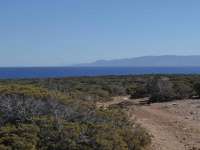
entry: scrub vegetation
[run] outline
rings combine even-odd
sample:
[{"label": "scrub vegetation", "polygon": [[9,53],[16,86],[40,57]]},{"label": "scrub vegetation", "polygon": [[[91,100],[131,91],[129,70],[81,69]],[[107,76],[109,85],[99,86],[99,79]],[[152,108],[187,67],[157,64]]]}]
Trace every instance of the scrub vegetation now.
[{"label": "scrub vegetation", "polygon": [[130,121],[126,113],[118,107],[110,107],[106,109],[102,108],[96,107],[96,102],[106,102],[111,101],[113,97],[130,95],[131,98],[138,98],[149,97],[149,103],[169,101],[177,99],[194,98],[200,96],[200,76],[193,75],[189,76],[181,75],[145,75],[143,76],[116,76],[94,77],[64,78],[34,79],[12,80],[0,80],[0,150],[7,150],[90,150],[142,150],[151,143],[151,137],[143,128],[133,121]]}]

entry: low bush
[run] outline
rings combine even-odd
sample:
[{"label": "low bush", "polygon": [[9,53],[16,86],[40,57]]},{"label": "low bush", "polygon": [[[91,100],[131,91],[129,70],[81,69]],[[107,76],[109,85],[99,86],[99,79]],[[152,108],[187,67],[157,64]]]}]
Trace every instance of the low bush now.
[{"label": "low bush", "polygon": [[150,102],[160,102],[169,101],[175,99],[176,95],[175,96],[175,92],[173,88],[173,83],[168,79],[170,78],[156,78],[152,80],[150,86],[149,85],[150,93]]},{"label": "low bush", "polygon": [[22,124],[10,125],[8,124],[0,128],[0,147],[2,150],[6,149],[15,150],[38,150],[36,149],[45,150],[50,150],[48,149],[57,150],[79,150],[77,149],[86,150],[91,150],[95,149],[100,150],[113,150],[111,149],[120,150],[140,150],[151,142],[150,137],[142,128],[138,126],[134,128],[130,126],[124,126],[120,127],[111,123],[106,122],[97,124],[95,123],[89,123],[67,122],[64,120],[56,120],[52,118],[46,117],[41,118],[37,118],[34,120],[35,124]]},{"label": "low bush", "polygon": [[198,82],[199,83],[195,83],[194,86],[194,91],[195,91],[197,96],[200,97],[200,83]]},{"label": "low bush", "polygon": [[143,98],[148,96],[147,89],[143,86],[138,86],[136,87],[131,87],[127,89],[127,93],[129,94],[131,99],[139,98]]},{"label": "low bush", "polygon": [[[94,150],[92,149],[101,150],[140,150],[150,143],[150,137],[146,131],[142,128],[129,121],[126,115],[122,110],[116,109],[97,109],[94,105],[93,101],[75,99],[72,95],[68,95],[64,92],[47,89],[38,85],[30,85],[30,83],[25,85],[21,84],[17,84],[1,85],[0,90],[0,149],[4,150],[69,150],[67,149],[74,150]],[[108,94],[106,91],[98,91],[97,95],[103,97]],[[85,92],[95,95],[95,92],[91,93],[91,92]]]}]

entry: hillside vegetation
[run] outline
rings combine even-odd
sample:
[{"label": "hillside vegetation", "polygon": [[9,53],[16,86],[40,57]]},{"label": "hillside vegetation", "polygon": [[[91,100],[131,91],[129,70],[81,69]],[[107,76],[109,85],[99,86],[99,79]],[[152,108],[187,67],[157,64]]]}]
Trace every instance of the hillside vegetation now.
[{"label": "hillside vegetation", "polygon": [[119,108],[112,107],[105,109],[96,107],[96,103],[110,101],[114,97],[118,96],[129,95],[133,98],[149,97],[149,103],[157,102],[170,101],[176,99],[180,99],[196,97],[200,94],[200,84],[197,82],[200,81],[200,76],[191,76],[171,75],[167,76],[159,75],[154,76],[150,75],[144,76],[118,76],[96,77],[68,78],[37,79],[21,80],[0,80],[0,149],[5,150],[79,150],[91,150],[95,149],[100,150],[141,150],[147,146],[151,141],[149,134],[142,128],[133,121],[129,120],[125,112]]}]

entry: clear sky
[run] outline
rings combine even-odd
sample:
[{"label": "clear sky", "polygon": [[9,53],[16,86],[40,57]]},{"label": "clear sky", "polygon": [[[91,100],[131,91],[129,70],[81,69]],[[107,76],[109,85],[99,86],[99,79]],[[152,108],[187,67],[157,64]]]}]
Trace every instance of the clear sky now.
[{"label": "clear sky", "polygon": [[200,0],[0,0],[0,66],[44,66],[65,65],[74,64],[82,62],[89,62],[101,59],[127,58],[147,55],[162,55],[166,54],[189,55],[200,55]]}]

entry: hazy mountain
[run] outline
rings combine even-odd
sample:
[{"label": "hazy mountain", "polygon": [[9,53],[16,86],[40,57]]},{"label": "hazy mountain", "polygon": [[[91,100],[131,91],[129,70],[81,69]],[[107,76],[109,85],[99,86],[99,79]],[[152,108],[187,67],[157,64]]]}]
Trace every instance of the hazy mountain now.
[{"label": "hazy mountain", "polygon": [[200,66],[200,55],[183,56],[169,55],[164,55],[162,56],[147,56],[139,57],[124,59],[106,60],[99,60],[95,62],[82,64],[76,65],[79,66],[89,66],[110,67],[115,67],[119,66],[120,67],[124,66],[129,67],[179,67],[196,66]]}]

